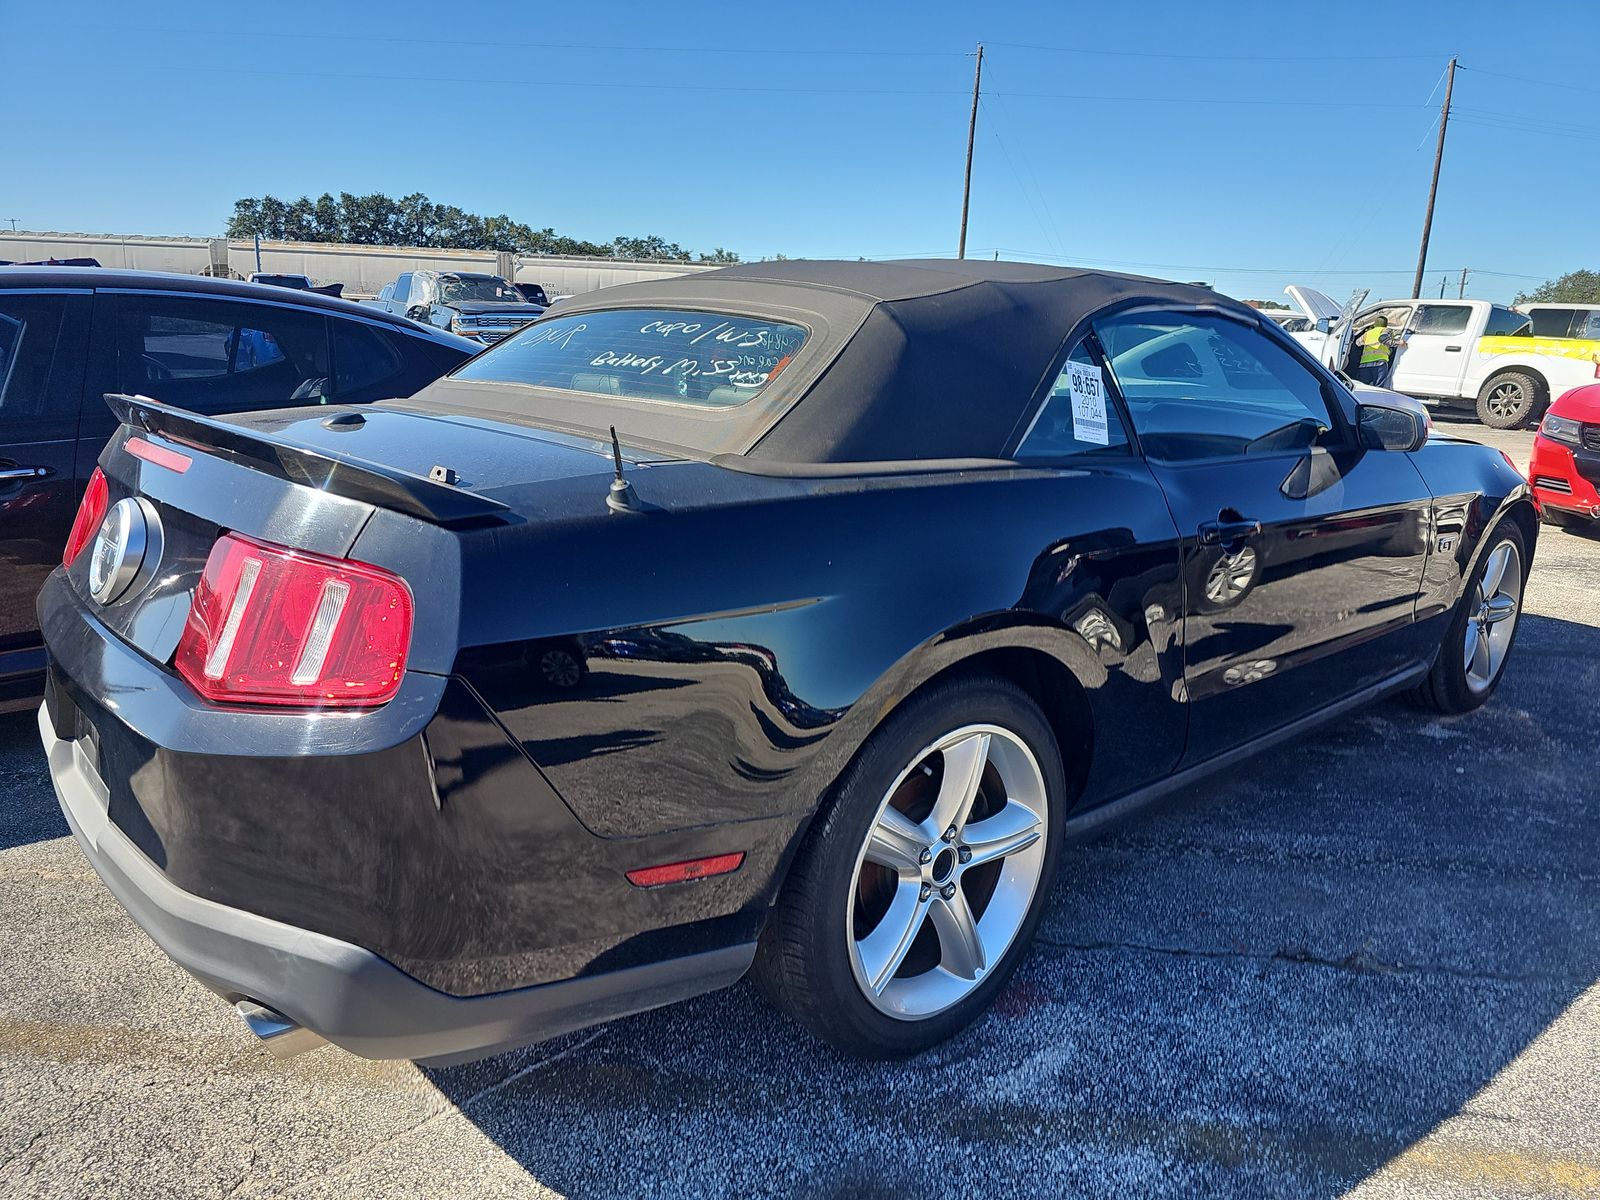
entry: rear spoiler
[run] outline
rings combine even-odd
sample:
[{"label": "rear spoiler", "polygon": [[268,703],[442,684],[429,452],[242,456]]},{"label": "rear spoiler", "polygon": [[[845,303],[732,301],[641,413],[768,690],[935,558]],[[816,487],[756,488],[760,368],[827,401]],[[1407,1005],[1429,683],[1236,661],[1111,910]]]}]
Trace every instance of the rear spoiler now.
[{"label": "rear spoiler", "polygon": [[433,524],[455,526],[500,519],[510,510],[505,504],[410,472],[346,455],[295,445],[260,431],[180,409],[141,395],[105,394],[106,405],[123,425],[213,454],[219,454],[240,465],[294,483],[416,517]]}]

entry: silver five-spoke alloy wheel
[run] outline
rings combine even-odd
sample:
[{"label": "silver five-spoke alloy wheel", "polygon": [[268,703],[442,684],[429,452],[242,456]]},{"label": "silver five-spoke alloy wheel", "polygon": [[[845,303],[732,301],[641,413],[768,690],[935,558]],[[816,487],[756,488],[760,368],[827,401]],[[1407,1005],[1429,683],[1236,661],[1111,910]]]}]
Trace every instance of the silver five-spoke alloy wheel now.
[{"label": "silver five-spoke alloy wheel", "polygon": [[949,733],[919,753],[888,789],[855,864],[845,928],[855,980],[872,1006],[892,1017],[910,1021],[938,1014],[967,997],[1004,956],[1026,918],[1040,881],[1045,856],[1048,813],[1045,779],[1031,751],[1017,735],[994,725],[970,725]]},{"label": "silver five-spoke alloy wheel", "polygon": [[1466,680],[1469,688],[1477,695],[1491,688],[1503,664],[1514,633],[1522,587],[1522,566],[1516,544],[1504,540],[1490,552],[1478,585],[1471,597],[1463,649]]}]

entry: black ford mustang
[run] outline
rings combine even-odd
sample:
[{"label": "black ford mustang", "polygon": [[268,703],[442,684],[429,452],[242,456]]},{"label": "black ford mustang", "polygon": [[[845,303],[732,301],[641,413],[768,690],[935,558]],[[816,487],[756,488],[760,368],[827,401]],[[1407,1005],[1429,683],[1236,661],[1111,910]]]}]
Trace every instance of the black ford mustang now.
[{"label": "black ford mustang", "polygon": [[1039,923],[1064,841],[1331,716],[1402,688],[1451,713],[1484,703],[1507,660],[1537,526],[1526,483],[1500,453],[1429,431],[1424,416],[1390,393],[1353,391],[1252,310],[1194,286],[1014,263],[786,263],[752,265],[581,296],[408,400],[214,419],[138,397],[110,398],[121,423],[39,608],[52,665],[40,726],[61,803],[89,859],[139,924],[279,1049],[325,1038],[363,1055],[455,1061],[723,986],[752,968],[774,1001],[823,1038],[863,1054],[909,1054],[953,1033],[995,999]]}]

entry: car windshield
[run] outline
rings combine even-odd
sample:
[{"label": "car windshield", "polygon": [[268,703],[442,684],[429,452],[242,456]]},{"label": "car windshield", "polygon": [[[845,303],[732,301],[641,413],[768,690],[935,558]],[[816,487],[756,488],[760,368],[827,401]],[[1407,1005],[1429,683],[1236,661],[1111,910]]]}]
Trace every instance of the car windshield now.
[{"label": "car windshield", "polygon": [[561,316],[537,322],[470,361],[453,376],[464,380],[520,384],[631,399],[723,408],[739,405],[754,397],[789,364],[806,339],[806,330],[797,325],[720,313],[648,309],[626,309]]},{"label": "car windshield", "polygon": [[445,276],[440,279],[441,302],[445,304],[483,302],[489,303],[522,302],[523,297],[508,281],[498,277],[465,278]]}]

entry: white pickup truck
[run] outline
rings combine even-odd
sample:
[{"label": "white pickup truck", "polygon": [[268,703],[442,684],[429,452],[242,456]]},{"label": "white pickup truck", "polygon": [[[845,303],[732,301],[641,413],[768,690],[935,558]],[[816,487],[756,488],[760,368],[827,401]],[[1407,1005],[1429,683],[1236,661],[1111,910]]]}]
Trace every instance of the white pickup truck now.
[{"label": "white pickup truck", "polygon": [[1291,286],[1285,290],[1314,323],[1312,330],[1291,334],[1330,368],[1353,374],[1356,340],[1381,314],[1391,330],[1404,331],[1404,344],[1396,350],[1386,388],[1435,402],[1474,407],[1480,422],[1495,428],[1513,428],[1535,421],[1549,403],[1571,388],[1596,382],[1600,372],[1592,344],[1533,337],[1528,316],[1511,308],[1481,300],[1387,300],[1361,306],[1361,298],[1342,308],[1323,294],[1307,287]]}]

